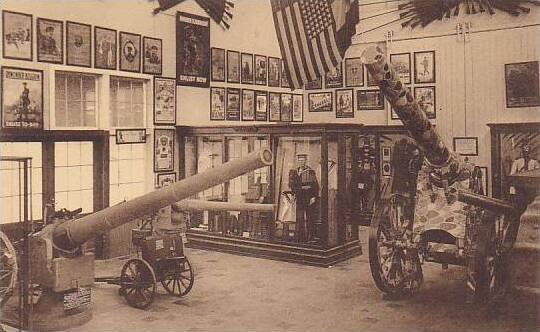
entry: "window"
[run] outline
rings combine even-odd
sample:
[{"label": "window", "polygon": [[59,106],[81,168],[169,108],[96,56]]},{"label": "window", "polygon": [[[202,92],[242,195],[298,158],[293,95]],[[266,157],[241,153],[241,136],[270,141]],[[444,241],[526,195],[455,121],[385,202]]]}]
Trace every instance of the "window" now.
[{"label": "window", "polygon": [[[198,137],[198,149],[199,154],[197,167],[198,173],[200,173],[207,169],[216,167],[222,164],[223,156],[222,137],[217,137],[207,136],[207,137]],[[224,196],[224,184],[222,183],[206,190],[197,195],[205,200],[222,200]]]},{"label": "window", "polygon": [[109,168],[110,176],[110,197],[109,201],[111,206],[120,202],[131,199],[144,194],[145,190],[145,144],[116,144],[112,139],[110,142],[110,159]]},{"label": "window", "polygon": [[97,127],[97,116],[96,87],[97,81],[96,76],[78,73],[60,72],[56,72],[55,79],[55,125],[58,127]]},{"label": "window", "polygon": [[140,80],[123,78],[111,77],[110,86],[110,99],[111,121],[110,123],[111,127],[144,127],[144,81]]}]

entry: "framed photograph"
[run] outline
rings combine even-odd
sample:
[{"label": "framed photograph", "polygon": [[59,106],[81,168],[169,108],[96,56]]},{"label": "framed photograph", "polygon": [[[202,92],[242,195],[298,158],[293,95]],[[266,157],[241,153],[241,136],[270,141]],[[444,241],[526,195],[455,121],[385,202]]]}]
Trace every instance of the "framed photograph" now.
[{"label": "framed photograph", "polygon": [[303,122],[303,95],[301,94],[293,94],[293,99],[292,118],[292,122]]},{"label": "framed photograph", "polygon": [[116,139],[116,144],[139,144],[146,143],[146,129],[116,129],[115,135]]},{"label": "framed photograph", "polygon": [[2,104],[1,107],[1,121],[3,129],[12,128],[16,128],[28,130],[39,130],[43,129],[43,71],[11,67],[1,67],[1,83],[0,87]]},{"label": "framed photograph", "polygon": [[366,75],[367,79],[366,79],[368,88],[369,87],[374,87],[378,86],[374,79],[373,79],[371,75],[367,69],[366,67],[365,69]]},{"label": "framed photograph", "polygon": [[208,88],[210,80],[210,18],[183,12],[177,12],[176,21],[176,64],[177,68],[176,71],[177,85],[191,86]]},{"label": "framed photograph", "polygon": [[165,187],[177,181],[177,174],[174,172],[169,172],[167,173],[156,173],[156,182],[155,187],[156,189]]},{"label": "framed photograph", "polygon": [[33,61],[33,16],[29,14],[15,12],[3,10],[2,13],[2,52],[3,58]]},{"label": "framed photograph", "polygon": [[390,161],[391,159],[391,147],[389,146],[382,146],[381,149],[381,160],[384,161]]},{"label": "framed photograph", "polygon": [[241,117],[242,121],[254,121],[255,119],[255,91],[250,89],[242,89],[241,94],[242,92],[242,104]]},{"label": "framed photograph", "polygon": [[519,63],[505,64],[506,103],[506,108],[529,107],[540,106],[540,95],[539,72],[539,61],[531,61],[529,62],[523,62]]},{"label": "framed photograph", "polygon": [[322,77],[312,81],[310,81],[305,84],[304,87],[305,90],[317,90],[322,89]]},{"label": "framed photograph", "polygon": [[240,121],[240,89],[234,88],[227,88],[227,93],[226,98],[227,96],[226,113],[226,120]]},{"label": "framed photograph", "polygon": [[280,58],[272,57],[268,57],[268,86],[273,87],[278,87],[280,86],[281,74],[281,60]]},{"label": "framed photograph", "polygon": [[144,36],[143,39],[143,73],[155,75],[162,75],[162,39],[148,37]]},{"label": "framed photograph", "polygon": [[255,119],[258,121],[268,121],[268,95],[266,91],[255,91],[255,106],[256,104],[255,113]]},{"label": "framed photograph", "polygon": [[384,98],[380,90],[376,89],[377,90],[357,90],[357,110],[384,110]]},{"label": "framed photograph", "polygon": [[37,61],[42,62],[57,63],[62,64],[64,60],[63,57],[63,43],[64,41],[63,22],[61,21],[39,18],[37,18]]},{"label": "framed photograph", "polygon": [[124,32],[119,32],[119,55],[120,59],[119,64],[119,69],[124,71],[135,72],[141,72],[141,35],[137,34],[130,33]]},{"label": "framed photograph", "polygon": [[354,116],[353,90],[354,89],[339,89],[335,91],[336,97],[336,118],[353,118]]},{"label": "framed photograph", "polygon": [[66,64],[69,65],[85,67],[91,67],[91,25],[68,21],[66,23]]},{"label": "framed photograph", "polygon": [[364,68],[361,60],[358,56],[357,58],[349,58],[345,59],[345,87],[360,87],[364,86],[364,74],[363,76]]},{"label": "framed photograph", "polygon": [[174,141],[175,129],[154,129],[154,172],[165,171],[174,171],[174,153],[175,149],[174,145]]},{"label": "framed photograph", "polygon": [[478,137],[453,137],[453,151],[463,156],[478,156]]},{"label": "framed photograph", "polygon": [[267,57],[265,56],[259,55],[255,55],[255,84],[258,85],[267,85],[268,72],[267,61]]},{"label": "framed photograph", "polygon": [[308,93],[308,112],[332,112],[332,106],[333,102],[332,97],[332,92],[322,92],[318,93]]},{"label": "framed photograph", "polygon": [[435,51],[423,51],[421,52],[414,52],[414,80],[416,84],[423,83],[435,83],[436,79],[435,73]]},{"label": "framed photograph", "polygon": [[230,83],[240,83],[240,53],[236,51],[227,50],[227,82]]},{"label": "framed photograph", "polygon": [[398,77],[403,84],[411,84],[411,57],[410,53],[398,53],[396,54],[390,54],[390,62],[396,72]]},{"label": "framed photograph", "polygon": [[253,63],[253,54],[243,53],[241,53],[241,83],[244,84],[253,84],[254,80]]},{"label": "framed photograph", "polygon": [[176,121],[176,82],[174,78],[154,77],[154,125],[175,125]]},{"label": "framed photograph", "polygon": [[325,88],[339,88],[343,87],[343,81],[342,64],[340,63],[334,70],[327,73],[326,72],[325,79]]},{"label": "framed photograph", "polygon": [[94,31],[94,66],[100,69],[104,69],[117,70],[117,34],[116,30],[100,27],[95,26]]},{"label": "framed photograph", "polygon": [[286,122],[292,122],[292,103],[293,95],[289,93],[282,93],[281,96],[281,120],[279,121]]},{"label": "framed photograph", "polygon": [[417,101],[419,106],[425,113],[429,119],[436,119],[436,105],[435,86],[427,86],[425,87],[414,87],[414,96]]},{"label": "framed photograph", "polygon": [[225,82],[225,49],[212,47],[211,50],[211,80],[218,82]]},{"label": "framed photograph", "polygon": [[383,161],[381,165],[382,171],[383,172],[381,172],[384,177],[390,177],[392,173],[392,169],[391,164],[389,161]]},{"label": "framed photograph", "polygon": [[210,120],[225,120],[225,88],[217,87],[211,87],[210,94]]},{"label": "framed photograph", "polygon": [[281,63],[281,87],[284,88],[290,88],[290,85],[287,72],[286,71],[286,66],[285,61],[282,60]]},{"label": "framed photograph", "polygon": [[281,117],[281,94],[279,93],[269,92],[269,121],[280,121]]}]

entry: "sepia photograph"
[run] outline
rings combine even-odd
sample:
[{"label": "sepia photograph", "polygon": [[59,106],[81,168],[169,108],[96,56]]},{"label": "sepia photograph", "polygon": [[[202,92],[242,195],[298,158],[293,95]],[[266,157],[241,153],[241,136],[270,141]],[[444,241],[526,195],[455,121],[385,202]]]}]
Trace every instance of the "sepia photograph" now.
[{"label": "sepia photograph", "polygon": [[170,171],[174,170],[174,153],[175,149],[174,138],[175,133],[174,129],[154,129],[154,172],[165,171]]},{"label": "sepia photograph", "polygon": [[141,72],[141,35],[127,32],[119,31],[119,69],[124,71],[135,72]]},{"label": "sepia photograph", "polygon": [[210,79],[210,18],[185,12],[176,12],[176,71],[177,85],[200,87],[208,88]]},{"label": "sepia photograph", "polygon": [[210,91],[210,120],[225,120],[225,88],[212,87]]},{"label": "sepia photograph", "polygon": [[235,51],[232,51],[228,50],[227,53],[227,82],[232,83],[240,83],[240,53]]},{"label": "sepia photograph", "polygon": [[299,94],[293,94],[292,118],[292,122],[303,122],[303,95]]},{"label": "sepia photograph", "polygon": [[269,92],[269,121],[280,121],[281,117],[281,94],[279,93]]},{"label": "sepia photograph", "polygon": [[224,82],[225,80],[225,51],[224,49],[212,47],[211,50],[211,81]]},{"label": "sepia photograph", "polygon": [[227,88],[226,101],[226,120],[236,121],[240,121],[241,118],[240,113],[240,89],[234,88]]},{"label": "sepia photograph", "polygon": [[333,70],[331,70],[326,74],[325,79],[325,87],[326,89],[331,88],[339,88],[343,87],[343,80],[342,65],[340,62],[340,64],[336,66]]},{"label": "sepia photograph", "polygon": [[425,86],[423,87],[414,87],[414,96],[417,101],[420,108],[427,116],[430,119],[436,119],[436,105],[435,86]]},{"label": "sepia photograph", "polygon": [[304,87],[305,90],[315,90],[322,89],[322,77],[312,81],[307,82]]},{"label": "sepia photograph", "polygon": [[280,121],[285,122],[292,122],[293,118],[292,110],[293,106],[293,95],[289,93],[282,93],[281,96],[281,116]]},{"label": "sepia photograph", "polygon": [[540,92],[539,69],[539,62],[537,61],[528,62],[505,64],[506,103],[507,108],[540,106]]},{"label": "sepia photograph", "polygon": [[279,58],[272,57],[268,57],[268,86],[273,87],[278,87],[280,86],[281,76],[281,59]]},{"label": "sepia photograph", "polygon": [[66,23],[66,64],[68,65],[86,67],[91,67],[92,48],[91,27],[90,25],[68,21]]},{"label": "sepia photograph", "polygon": [[354,116],[353,89],[339,89],[335,91],[336,109],[336,118],[353,118]]},{"label": "sepia photograph", "polygon": [[255,103],[256,107],[255,112],[255,120],[260,121],[268,121],[268,95],[266,91],[255,91]]},{"label": "sepia photograph", "polygon": [[400,80],[404,84],[411,84],[411,57],[410,53],[398,53],[396,54],[390,54],[390,62],[397,74]]},{"label": "sepia photograph", "polygon": [[155,75],[162,75],[162,39],[148,37],[144,36],[143,39],[143,47],[142,45],[143,52],[142,59],[143,73]]},{"label": "sepia photograph", "polygon": [[346,58],[345,61],[345,87],[360,87],[364,86],[363,64],[360,58]]},{"label": "sepia photograph", "polygon": [[241,53],[241,83],[244,84],[253,84],[254,80],[253,61],[254,61],[253,56],[253,54],[243,53]]},{"label": "sepia photograph", "polygon": [[9,59],[26,60],[33,61],[33,16],[29,14],[3,10],[2,13],[2,53],[4,58]]},{"label": "sepia photograph", "polygon": [[63,55],[63,44],[64,40],[63,23],[62,21],[52,20],[40,18],[37,18],[36,28],[37,26],[37,61],[44,62],[57,63],[62,64],[64,60]]},{"label": "sepia photograph", "polygon": [[250,89],[242,89],[241,92],[242,103],[241,112],[241,120],[244,121],[254,121],[255,119],[255,91]]},{"label": "sepia photograph", "polygon": [[258,85],[267,85],[268,81],[268,70],[267,57],[265,56],[259,55],[255,55],[255,70],[254,68],[255,76],[255,84]]},{"label": "sepia photograph", "polygon": [[384,110],[384,99],[383,95],[381,91],[377,89],[378,90],[358,90],[356,99],[357,103],[357,110]]},{"label": "sepia photograph", "polygon": [[1,83],[2,91],[1,96],[2,103],[1,107],[2,129],[15,128],[23,130],[39,129],[43,129],[43,72],[38,70],[34,70],[10,67],[1,67]]},{"label": "sepia photograph", "polygon": [[154,77],[154,125],[175,125],[176,121],[176,82],[174,78]]},{"label": "sepia photograph", "polygon": [[423,83],[435,83],[436,76],[435,75],[435,51],[423,51],[421,52],[414,52],[414,80],[416,84]]},{"label": "sepia photograph", "polygon": [[308,112],[331,112],[333,107],[332,92],[322,92],[318,93],[308,93]]},{"label": "sepia photograph", "polygon": [[117,34],[116,30],[96,26],[94,29],[94,67],[101,69],[105,69],[116,70],[117,66]]}]

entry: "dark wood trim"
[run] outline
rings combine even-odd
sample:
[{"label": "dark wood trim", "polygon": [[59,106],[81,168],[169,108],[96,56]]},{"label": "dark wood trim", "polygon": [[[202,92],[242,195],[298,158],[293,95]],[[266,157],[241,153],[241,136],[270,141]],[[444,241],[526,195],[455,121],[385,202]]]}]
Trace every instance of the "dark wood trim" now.
[{"label": "dark wood trim", "polygon": [[337,186],[338,189],[337,194],[337,207],[338,211],[337,216],[337,243],[341,244],[345,243],[345,237],[346,229],[345,225],[346,217],[345,213],[348,205],[347,200],[348,196],[346,192],[347,187],[346,170],[346,139],[345,135],[339,135],[337,145],[338,143],[338,148],[337,173],[338,171],[337,177],[338,181]]},{"label": "dark wood trim", "polygon": [[42,152],[42,206],[44,209],[47,204],[54,202],[55,192],[55,155],[54,142],[50,141],[46,141],[41,144]]},{"label": "dark wood trim", "polygon": [[328,135],[324,132],[321,137],[321,190],[320,205],[321,237],[321,241],[324,248],[328,247],[329,226],[328,223]]},{"label": "dark wood trim", "polygon": [[15,130],[9,129],[3,129],[0,133],[0,142],[38,142],[53,141],[57,142],[68,141],[91,141],[98,140],[104,136],[108,136],[110,132],[103,130],[52,130],[34,131],[22,132],[16,128]]}]

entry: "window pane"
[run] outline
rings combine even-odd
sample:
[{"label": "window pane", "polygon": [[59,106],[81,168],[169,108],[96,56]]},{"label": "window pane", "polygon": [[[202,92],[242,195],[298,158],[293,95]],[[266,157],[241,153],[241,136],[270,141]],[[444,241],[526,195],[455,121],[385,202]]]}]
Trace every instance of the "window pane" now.
[{"label": "window pane", "polygon": [[144,126],[144,92],[143,88],[144,82],[139,80],[121,79],[111,79],[110,103],[111,115],[111,126],[116,127],[125,127]]},{"label": "window pane", "polygon": [[67,125],[70,127],[77,127],[82,126],[81,119],[82,108],[80,100],[69,100],[67,104],[68,108],[67,113],[68,111],[68,118]]},{"label": "window pane", "polygon": [[69,166],[80,165],[80,153],[81,155],[80,147],[80,143],[78,142],[67,142],[68,154],[68,161],[67,165]]},{"label": "window pane", "polygon": [[144,126],[143,108],[143,104],[134,104],[132,108],[133,116],[131,117],[132,121],[132,125],[136,127],[140,127]]},{"label": "window pane", "polygon": [[84,99],[88,101],[95,101],[95,80],[93,77],[89,76],[83,76],[82,79],[82,84],[83,88],[82,90],[84,94]]},{"label": "window pane", "polygon": [[135,104],[143,104],[143,86],[142,82],[134,82],[132,86],[133,90],[133,95],[132,102]]},{"label": "window pane", "polygon": [[55,76],[55,84],[56,96],[57,98],[66,99],[66,92],[65,88],[66,84],[66,77],[65,75],[61,73],[57,73]]},{"label": "window pane", "polygon": [[55,104],[55,125],[59,127],[63,127],[67,126],[67,120],[66,103],[65,99],[58,99],[57,97]]},{"label": "window pane", "polygon": [[96,106],[94,101],[90,102],[88,101],[84,103],[83,125],[89,127],[96,127]]},{"label": "window pane", "polygon": [[68,75],[67,82],[67,97],[69,101],[77,101],[81,100],[81,80],[79,75]]}]

